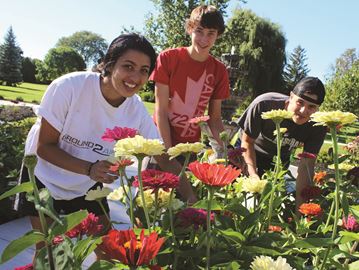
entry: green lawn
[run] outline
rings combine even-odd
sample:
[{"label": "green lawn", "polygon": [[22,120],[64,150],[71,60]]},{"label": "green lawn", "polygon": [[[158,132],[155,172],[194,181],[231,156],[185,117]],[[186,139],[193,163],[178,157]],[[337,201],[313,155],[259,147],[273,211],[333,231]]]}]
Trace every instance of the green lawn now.
[{"label": "green lawn", "polygon": [[[33,103],[35,101],[39,103],[47,87],[47,85],[28,83],[23,83],[15,87],[13,87],[0,85],[0,96],[7,100],[15,100],[20,97],[22,98],[24,102],[28,102]],[[144,102],[145,105],[150,115],[153,115],[154,109],[154,103]]]}]

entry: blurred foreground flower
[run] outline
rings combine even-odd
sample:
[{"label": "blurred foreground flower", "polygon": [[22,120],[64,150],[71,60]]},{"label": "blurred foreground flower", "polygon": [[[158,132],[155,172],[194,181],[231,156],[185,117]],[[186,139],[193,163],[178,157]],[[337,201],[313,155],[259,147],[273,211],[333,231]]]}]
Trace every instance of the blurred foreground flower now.
[{"label": "blurred foreground flower", "polygon": [[313,179],[316,184],[321,185],[323,184],[324,180],[324,179],[327,174],[325,171],[321,171],[317,173],[316,172]]},{"label": "blurred foreground flower", "polygon": [[349,215],[347,218],[343,217],[342,221],[343,225],[343,229],[344,228],[349,231],[358,232],[359,230],[359,225],[354,216],[350,214]]},{"label": "blurred foreground flower", "polygon": [[159,155],[163,154],[165,148],[161,141],[154,139],[146,139],[140,135],[136,135],[136,136],[132,138],[128,138],[120,140],[116,143],[114,149],[116,157],[123,156],[130,156],[128,155],[137,156],[152,156]]},{"label": "blurred foreground flower", "polygon": [[32,263],[19,267],[13,269],[15,270],[33,270],[34,268],[33,269],[33,264]]},{"label": "blurred foreground flower", "polygon": [[123,170],[124,169],[128,166],[130,166],[135,162],[130,159],[123,159],[116,161],[115,164],[111,165],[109,169],[114,172],[119,172],[119,170]]},{"label": "blurred foreground flower", "polygon": [[301,153],[300,153],[296,156],[300,159],[305,158],[313,159],[316,159],[317,157],[316,155],[308,152],[303,152]]},{"label": "blurred foreground flower", "polygon": [[103,198],[110,194],[112,190],[110,188],[106,187],[101,188],[101,187],[98,186],[96,189],[97,190],[89,190],[86,195],[85,200],[92,201],[98,200]]},{"label": "blurred foreground flower", "polygon": [[268,231],[273,232],[281,232],[282,231],[282,227],[273,225],[269,225],[268,230]]},{"label": "blurred foreground flower", "polygon": [[322,210],[320,205],[315,203],[302,203],[299,208],[299,212],[305,215],[310,217],[313,216],[318,216],[322,214]]},{"label": "blurred foreground flower", "polygon": [[[178,224],[182,227],[186,228],[191,226],[193,225],[196,230],[200,227],[206,228],[206,225],[207,211],[203,209],[190,208],[186,208],[178,213],[177,216],[178,220]],[[214,222],[214,213],[210,213],[210,218],[211,222]]]},{"label": "blurred foreground flower", "polygon": [[[167,192],[159,188],[157,201],[158,207],[159,208],[168,208],[170,200],[170,196],[171,192]],[[144,191],[144,194],[146,205],[150,212],[153,212],[155,209],[155,194],[152,193],[152,190],[148,190]],[[172,202],[171,206],[173,210],[177,210],[183,206],[184,204],[182,201],[174,197],[175,195],[174,193],[173,195]],[[143,207],[143,204],[142,199],[140,196],[136,198],[136,202],[139,207]]]},{"label": "blurred foreground flower", "polygon": [[195,143],[180,143],[173,147],[169,148],[167,152],[170,157],[170,159],[172,159],[180,155],[183,155],[187,153],[196,153],[196,154],[203,150],[205,146],[204,144],[197,142]]},{"label": "blurred foreground flower", "polygon": [[195,162],[190,163],[188,167],[195,176],[205,184],[211,186],[223,187],[229,184],[235,180],[240,174],[240,170],[235,169],[231,165],[225,166],[222,164],[218,164],[200,163],[197,161],[193,161]]},{"label": "blurred foreground flower", "polygon": [[[179,177],[171,173],[157,170],[153,169],[148,169],[146,170],[141,172],[144,190],[152,190],[152,194],[153,193],[157,192],[160,188],[167,192],[169,192],[171,188],[172,189],[177,188],[179,184]],[[138,176],[135,176],[135,181],[133,182],[133,186],[135,187],[139,187]]]},{"label": "blurred foreground flower", "polygon": [[279,257],[274,261],[271,257],[262,255],[260,256],[256,256],[251,264],[251,269],[254,270],[295,270],[287,263],[285,258]]},{"label": "blurred foreground flower", "polygon": [[318,123],[316,125],[330,126],[334,127],[338,125],[343,125],[352,123],[356,121],[357,117],[357,116],[352,113],[348,112],[334,111],[330,111],[328,112],[317,112],[311,115],[311,120]]},{"label": "blurred foreground flower", "polygon": [[282,110],[278,109],[279,110],[273,110],[265,112],[264,111],[261,115],[262,119],[266,119],[264,120],[270,119],[274,121],[275,123],[279,123],[283,121],[285,119],[291,119],[293,115],[293,112],[290,112],[286,110]]},{"label": "blurred foreground flower", "polygon": [[149,266],[151,260],[155,258],[158,252],[165,240],[164,238],[158,238],[158,234],[156,232],[152,232],[150,235],[144,236],[144,230],[142,230],[138,240],[134,231],[132,230],[119,231],[115,230],[111,230],[108,234],[102,237],[102,244],[100,244],[100,248],[107,254],[109,258],[118,260],[123,263],[131,267],[143,266],[144,265]]},{"label": "blurred foreground flower", "polygon": [[268,181],[264,180],[262,180],[258,177],[254,177],[250,176],[248,177],[242,177],[243,181],[242,183],[243,185],[243,191],[253,193],[257,193],[261,194],[263,191]]},{"label": "blurred foreground flower", "polygon": [[126,138],[134,137],[137,133],[137,130],[135,129],[124,127],[117,127],[117,126],[112,129],[107,128],[101,138],[102,140],[110,142],[117,141]]},{"label": "blurred foreground flower", "polygon": [[306,201],[310,201],[308,200],[314,199],[318,197],[322,194],[322,189],[316,186],[308,186],[304,188],[303,188],[301,192],[301,197]]}]

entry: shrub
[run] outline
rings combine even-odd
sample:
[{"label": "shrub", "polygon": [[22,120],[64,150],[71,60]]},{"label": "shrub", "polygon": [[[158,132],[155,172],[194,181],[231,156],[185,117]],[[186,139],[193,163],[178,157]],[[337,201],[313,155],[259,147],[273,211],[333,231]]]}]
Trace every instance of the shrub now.
[{"label": "shrub", "polygon": [[[16,119],[20,117],[19,112],[26,111],[19,107],[14,107],[11,109],[1,107],[0,115],[2,116],[0,127],[0,194],[1,194],[12,188],[17,182],[17,178],[19,174],[24,153],[24,145],[27,134],[35,121],[35,118],[27,118],[20,120]],[[16,212],[12,208],[12,202],[13,198],[0,200],[0,224],[8,221],[16,217]],[[6,120],[5,114],[11,121]],[[24,118],[25,113],[20,115]],[[11,112],[14,112],[13,116]]]},{"label": "shrub", "polygon": [[153,102],[151,103],[155,102],[155,96],[153,92],[141,92],[140,95],[142,100],[146,102]]},{"label": "shrub", "polygon": [[21,97],[16,97],[16,101],[24,102],[23,101],[25,100]]}]

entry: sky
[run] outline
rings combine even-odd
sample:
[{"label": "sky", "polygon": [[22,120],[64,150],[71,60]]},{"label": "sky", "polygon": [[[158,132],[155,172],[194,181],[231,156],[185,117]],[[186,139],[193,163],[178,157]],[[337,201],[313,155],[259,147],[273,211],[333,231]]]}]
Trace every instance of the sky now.
[{"label": "sky", "polygon": [[[86,30],[99,34],[110,43],[115,37],[119,35],[123,27],[128,28],[132,26],[139,31],[143,29],[145,18],[148,13],[156,11],[151,0],[104,0],[100,1],[90,0],[0,0],[1,11],[0,20],[0,43],[2,43],[8,29],[12,26],[19,46],[23,51],[23,56],[27,57],[43,59],[49,49],[54,47],[59,38],[69,36],[75,32]],[[359,51],[359,21],[358,17],[359,1],[355,0],[303,0],[299,1],[289,0],[247,0],[247,4],[239,3],[240,8],[250,9],[259,16],[279,25],[287,40],[286,51],[289,55],[298,44],[305,48],[308,59],[307,63],[310,70],[309,75],[316,76],[323,80],[330,74],[330,68],[338,57],[348,48],[355,48]],[[239,1],[231,0],[228,10],[229,18],[233,9],[238,6]]]}]

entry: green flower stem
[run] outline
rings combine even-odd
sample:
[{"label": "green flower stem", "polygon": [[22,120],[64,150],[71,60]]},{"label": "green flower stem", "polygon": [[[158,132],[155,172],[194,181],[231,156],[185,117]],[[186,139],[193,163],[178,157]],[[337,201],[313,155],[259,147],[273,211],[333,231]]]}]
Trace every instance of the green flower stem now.
[{"label": "green flower stem", "polygon": [[178,244],[176,240],[174,226],[173,220],[173,216],[172,203],[174,194],[174,190],[173,187],[170,194],[169,207],[168,205],[169,210],[170,220],[170,225],[172,237],[173,244],[174,244],[177,248]]},{"label": "green flower stem", "polygon": [[155,229],[155,225],[157,217],[158,207],[158,190],[156,190],[155,193],[155,206],[153,218],[153,222],[152,225],[153,229]]},{"label": "green flower stem", "polygon": [[147,226],[147,227],[151,233],[151,231],[150,221],[148,211],[146,204],[143,187],[141,170],[142,168],[143,157],[139,156],[137,156],[138,162],[138,179],[140,192],[143,205],[143,208],[145,215]]},{"label": "green flower stem", "polygon": [[276,128],[277,136],[276,135],[277,145],[277,152],[275,168],[275,174],[269,202],[268,212],[267,219],[267,231],[269,227],[270,226],[273,208],[273,204],[276,186],[277,180],[278,178],[281,161],[281,139],[280,126],[280,122],[275,121]]},{"label": "green flower stem", "polygon": [[[125,172],[126,171],[123,171],[123,175],[125,178],[127,183],[128,189],[129,190],[128,194],[130,209],[130,214],[131,226],[133,229],[134,225],[134,213],[133,202],[133,198],[131,186],[131,183],[128,178]],[[124,186],[123,188],[126,193]]]},{"label": "green flower stem", "polygon": [[334,209],[335,203],[335,202],[333,199],[331,206],[328,216],[324,229],[324,231],[326,230],[329,225]]},{"label": "green flower stem", "polygon": [[335,184],[336,182],[335,189],[335,201],[334,220],[332,236],[332,240],[334,241],[337,233],[337,227],[339,216],[339,203],[340,197],[339,199],[340,193],[341,179],[340,177],[338,165],[338,148],[337,137],[336,126],[331,126],[330,129],[333,145],[334,166],[335,168]]},{"label": "green flower stem", "polygon": [[191,152],[186,152],[185,154],[184,152],[185,160],[182,167],[181,171],[179,175],[179,179],[181,179],[184,174],[186,170],[187,165],[188,165],[191,154]]},{"label": "green flower stem", "polygon": [[[33,186],[35,204],[39,204],[40,200],[39,191],[36,185],[34,174],[34,167],[28,167],[28,171],[30,180]],[[51,244],[49,244],[47,240],[45,240],[45,246],[47,251],[49,264],[51,270],[55,270],[54,261]],[[39,216],[42,229],[46,239],[48,238],[48,227],[46,219],[44,213],[40,211],[38,211]]]},{"label": "green flower stem", "polygon": [[208,187],[208,193],[207,212],[207,235],[206,233],[207,238],[206,257],[207,258],[206,265],[206,269],[209,270],[210,268],[210,250],[211,226],[211,222],[210,218],[211,216],[211,203],[213,198],[214,192],[214,191],[213,187]]},{"label": "green flower stem", "polygon": [[[351,248],[350,247],[349,254],[351,255],[355,252],[358,246],[358,241],[359,240],[355,241]],[[349,261],[350,263],[350,259],[346,259],[344,263],[345,270],[347,266],[348,268]]]},{"label": "green flower stem", "polygon": [[105,216],[109,223],[109,225],[112,229],[113,227],[113,226],[110,218],[103,205],[102,200],[103,199],[99,199],[97,200],[96,200],[99,204],[101,208],[104,213]]}]

